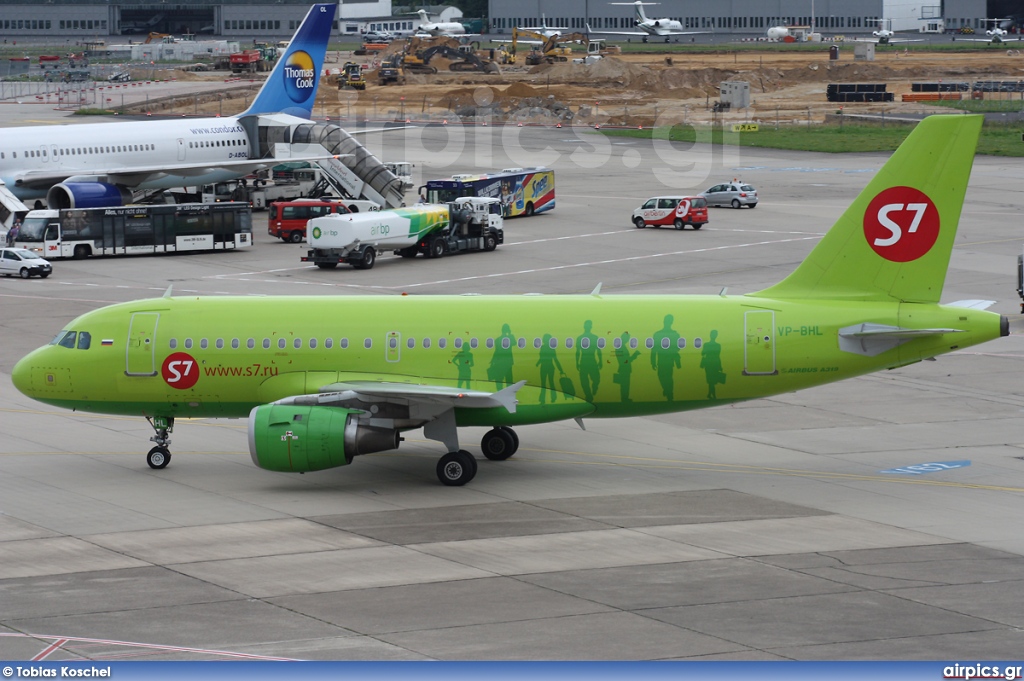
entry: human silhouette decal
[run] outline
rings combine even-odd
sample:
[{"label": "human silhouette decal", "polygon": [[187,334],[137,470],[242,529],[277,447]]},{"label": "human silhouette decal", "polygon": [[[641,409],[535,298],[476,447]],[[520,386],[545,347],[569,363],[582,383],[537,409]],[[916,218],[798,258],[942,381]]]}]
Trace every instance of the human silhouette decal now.
[{"label": "human silhouette decal", "polygon": [[464,343],[461,349],[454,357],[452,361],[456,366],[458,370],[458,388],[471,389],[472,369],[475,362],[468,343]]},{"label": "human silhouette decal", "polygon": [[587,402],[592,402],[600,384],[600,372],[602,361],[602,352],[597,343],[598,338],[592,331],[592,321],[588,320],[584,322],[584,332],[576,338],[575,359],[576,367],[579,372],[582,391]]},{"label": "human silhouette decal", "polygon": [[547,395],[552,403],[557,399],[558,392],[555,387],[554,374],[556,367],[560,375],[564,375],[564,371],[558,358],[556,349],[551,347],[551,334],[545,334],[536,366],[539,367],[541,387],[540,403],[545,404]]},{"label": "human silhouette decal", "polygon": [[514,361],[512,349],[515,340],[508,324],[504,324],[500,336],[496,339],[494,352],[488,370],[488,379],[496,383],[496,389],[501,389],[510,385],[514,382],[512,373]]},{"label": "human silhouette decal", "polygon": [[673,315],[665,315],[663,328],[656,332],[653,337],[654,345],[651,351],[651,367],[656,370],[663,394],[668,401],[674,401],[674,377],[673,373],[676,368],[680,368],[681,362],[678,346],[679,334],[671,328],[674,321]]},{"label": "human silhouette decal", "polygon": [[629,348],[630,336],[628,332],[623,332],[620,338],[620,347],[616,348],[614,354],[618,368],[617,372],[613,377],[613,381],[619,385],[620,391],[620,398],[622,402],[627,403],[632,401],[629,396],[632,366],[635,361],[640,355],[640,351]]},{"label": "human silhouette decal", "polygon": [[717,399],[716,385],[726,383],[726,376],[721,365],[721,345],[716,341],[718,334],[717,330],[711,330],[710,339],[704,343],[701,352],[701,358],[700,367],[704,370],[708,389],[707,399]]}]

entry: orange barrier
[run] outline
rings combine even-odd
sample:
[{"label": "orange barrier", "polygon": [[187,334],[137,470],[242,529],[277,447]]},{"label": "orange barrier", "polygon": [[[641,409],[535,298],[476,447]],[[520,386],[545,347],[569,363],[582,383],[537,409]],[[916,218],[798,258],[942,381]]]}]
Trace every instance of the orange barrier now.
[{"label": "orange barrier", "polygon": [[962,98],[960,93],[956,92],[954,93],[911,93],[902,95],[902,101],[905,102],[944,101],[958,101]]}]

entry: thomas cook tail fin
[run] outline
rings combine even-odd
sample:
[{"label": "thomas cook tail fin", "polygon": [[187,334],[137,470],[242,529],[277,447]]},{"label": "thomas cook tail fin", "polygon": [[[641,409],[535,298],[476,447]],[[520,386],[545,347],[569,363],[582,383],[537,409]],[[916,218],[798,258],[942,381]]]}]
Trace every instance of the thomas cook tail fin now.
[{"label": "thomas cook tail fin", "polygon": [[337,5],[324,3],[312,6],[283,54],[251,105],[242,115],[277,113],[283,113],[305,118],[311,117],[321,71],[332,30]]},{"label": "thomas cook tail fin", "polygon": [[922,120],[799,267],[780,283],[752,295],[758,297],[901,301],[937,304],[943,287],[982,122],[982,116],[934,115]]}]

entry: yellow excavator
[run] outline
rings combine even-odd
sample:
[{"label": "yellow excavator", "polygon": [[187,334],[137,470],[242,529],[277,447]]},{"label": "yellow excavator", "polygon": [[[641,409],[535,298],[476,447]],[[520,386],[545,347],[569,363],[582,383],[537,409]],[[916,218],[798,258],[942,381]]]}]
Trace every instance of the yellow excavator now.
[{"label": "yellow excavator", "polygon": [[545,63],[565,62],[571,58],[572,51],[568,43],[576,42],[585,45],[590,45],[590,37],[584,33],[572,33],[548,36],[532,31],[519,29],[514,27],[512,31],[511,49],[506,61],[514,64],[517,58],[518,42],[525,40],[533,40],[531,48],[524,59],[525,64],[530,66]]}]

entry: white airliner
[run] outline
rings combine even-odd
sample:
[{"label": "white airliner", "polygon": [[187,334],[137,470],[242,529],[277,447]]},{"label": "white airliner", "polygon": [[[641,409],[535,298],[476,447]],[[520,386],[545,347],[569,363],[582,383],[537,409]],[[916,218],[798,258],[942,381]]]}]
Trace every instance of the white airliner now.
[{"label": "white airliner", "polygon": [[417,35],[424,35],[450,37],[463,37],[476,34],[467,34],[465,28],[461,23],[455,22],[431,22],[425,9],[421,9],[416,12],[419,16],[421,20],[421,24],[417,29]]},{"label": "white airliner", "polygon": [[[282,57],[248,109],[237,116],[167,120],[5,128],[0,143],[0,179],[8,192],[24,202],[46,198],[49,208],[77,208],[115,206],[131,202],[133,189],[159,189],[207,184],[238,178],[281,162],[271,157],[255,158],[273,150],[269,140],[260,152],[252,148],[260,117],[274,114],[283,126],[309,122],[337,4],[313,4]],[[317,156],[291,156],[288,161],[309,161],[327,158],[326,152]]]},{"label": "white airliner", "polygon": [[611,2],[610,5],[635,6],[635,23],[639,31],[620,32],[614,31],[594,31],[587,23],[586,28],[587,32],[602,35],[614,35],[641,36],[646,43],[648,37],[664,37],[667,43],[672,36],[689,35],[711,33],[711,31],[684,31],[681,22],[670,18],[650,19],[646,17],[643,7],[647,5],[656,5],[661,3],[642,2],[644,0],[635,0],[635,2]]},{"label": "white airliner", "polygon": [[854,38],[853,40],[857,42],[869,42],[881,45],[911,42],[920,42],[925,39],[915,39],[897,38],[897,33],[891,29],[892,23],[892,19],[876,19],[879,25],[879,29],[872,32],[873,38]]}]

